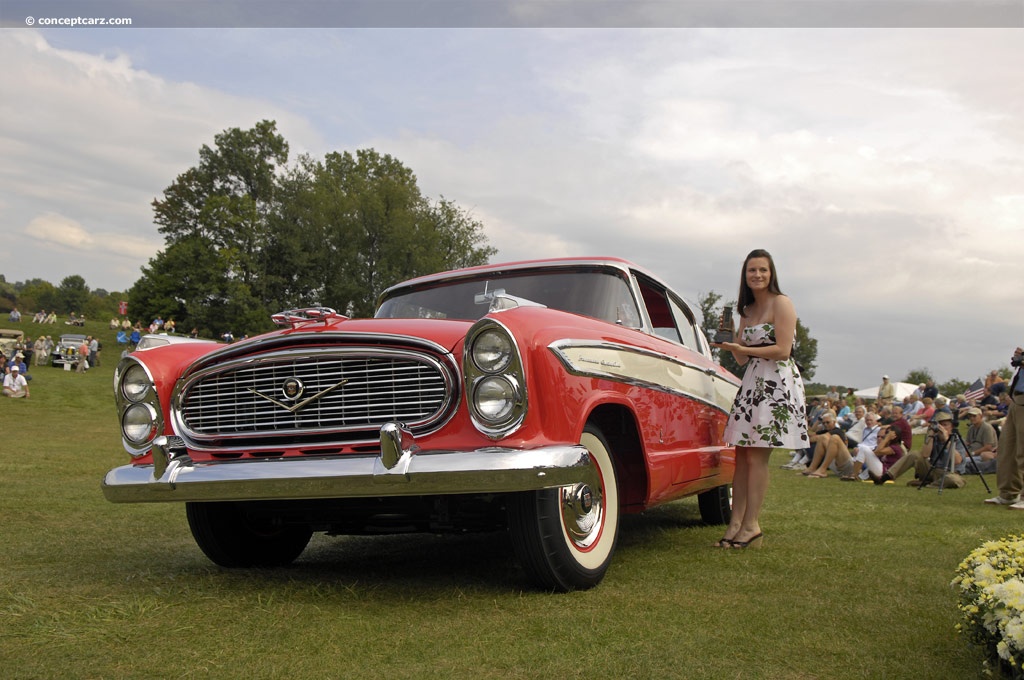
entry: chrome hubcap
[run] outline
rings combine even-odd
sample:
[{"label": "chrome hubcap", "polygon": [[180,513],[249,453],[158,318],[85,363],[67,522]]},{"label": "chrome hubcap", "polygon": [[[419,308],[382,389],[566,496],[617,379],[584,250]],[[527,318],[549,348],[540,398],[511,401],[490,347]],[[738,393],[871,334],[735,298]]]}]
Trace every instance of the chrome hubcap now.
[{"label": "chrome hubcap", "polygon": [[564,487],[560,490],[562,519],[568,537],[578,548],[585,549],[592,545],[599,535],[603,517],[603,506],[600,491],[592,489],[589,484],[580,484],[572,486]]}]

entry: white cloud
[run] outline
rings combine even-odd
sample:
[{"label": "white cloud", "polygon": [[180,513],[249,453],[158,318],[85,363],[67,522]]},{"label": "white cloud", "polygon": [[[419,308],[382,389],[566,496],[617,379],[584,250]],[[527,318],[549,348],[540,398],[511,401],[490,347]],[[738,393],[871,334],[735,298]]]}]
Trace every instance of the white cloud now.
[{"label": "white cloud", "polygon": [[[53,47],[39,32],[21,30],[0,32],[0,62],[13,66],[0,70],[0,100],[5,102],[0,120],[0,184],[6,188],[4,224],[12,231],[46,235],[45,241],[36,237],[40,249],[26,249],[17,257],[0,255],[0,264],[9,281],[39,277],[58,280],[69,274],[82,274],[91,286],[122,290],[128,287],[139,277],[139,269],[163,242],[152,222],[151,203],[178,174],[198,162],[198,150],[222,130],[234,126],[248,128],[263,117],[278,120],[278,128],[287,139],[316,147],[320,138],[302,118],[256,97],[236,97],[186,82],[173,82],[135,67],[124,53],[95,54]],[[105,267],[99,259],[53,259],[45,248],[66,240],[95,252],[135,258],[133,266]]]}]

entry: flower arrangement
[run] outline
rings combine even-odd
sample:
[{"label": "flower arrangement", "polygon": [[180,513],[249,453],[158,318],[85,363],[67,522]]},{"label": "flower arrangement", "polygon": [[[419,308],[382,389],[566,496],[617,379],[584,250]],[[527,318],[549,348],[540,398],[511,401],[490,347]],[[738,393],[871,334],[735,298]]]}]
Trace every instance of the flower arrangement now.
[{"label": "flower arrangement", "polygon": [[1000,540],[986,542],[969,554],[959,566],[951,585],[959,589],[959,609],[966,620],[956,628],[972,642],[987,647],[992,661],[997,661],[1008,676],[1017,679],[1024,679],[1024,535],[1010,535]]}]

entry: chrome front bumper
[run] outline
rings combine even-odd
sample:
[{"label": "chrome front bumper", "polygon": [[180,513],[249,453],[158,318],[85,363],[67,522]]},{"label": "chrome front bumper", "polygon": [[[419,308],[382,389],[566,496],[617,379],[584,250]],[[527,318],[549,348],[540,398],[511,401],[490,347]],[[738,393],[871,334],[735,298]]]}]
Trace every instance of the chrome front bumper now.
[{"label": "chrome front bumper", "polygon": [[404,496],[518,492],[580,484],[598,486],[597,472],[585,447],[578,445],[558,445],[526,450],[495,447],[464,451],[421,451],[412,440],[412,436],[398,424],[388,423],[381,429],[381,456],[352,455],[315,458],[284,458],[196,463],[186,455],[173,453],[161,437],[154,447],[154,465],[127,465],[109,470],[102,485],[104,495],[110,502],[170,502]]}]

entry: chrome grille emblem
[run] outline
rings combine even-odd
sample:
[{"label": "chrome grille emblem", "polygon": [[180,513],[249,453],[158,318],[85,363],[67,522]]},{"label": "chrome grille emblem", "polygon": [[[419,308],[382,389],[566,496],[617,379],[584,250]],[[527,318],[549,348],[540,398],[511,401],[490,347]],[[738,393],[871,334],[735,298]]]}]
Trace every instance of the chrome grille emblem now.
[{"label": "chrome grille emblem", "polygon": [[282,384],[281,391],[285,400],[294,401],[300,398],[304,392],[305,387],[301,380],[295,377],[288,377]]}]

